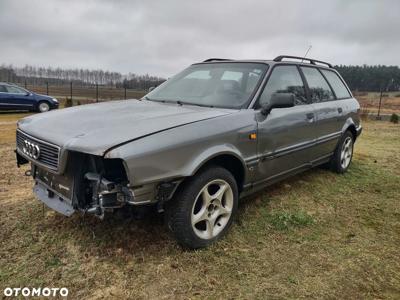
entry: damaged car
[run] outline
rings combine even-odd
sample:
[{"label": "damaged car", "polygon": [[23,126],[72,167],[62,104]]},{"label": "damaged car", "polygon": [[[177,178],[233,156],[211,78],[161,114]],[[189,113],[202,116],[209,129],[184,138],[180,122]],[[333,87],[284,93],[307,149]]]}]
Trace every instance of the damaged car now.
[{"label": "damaged car", "polygon": [[39,200],[59,213],[69,216],[76,212],[88,213],[101,218],[116,210],[151,206],[164,213],[167,226],[181,245],[191,248],[205,247],[224,236],[230,227],[238,208],[239,199],[278,181],[313,167],[325,164],[338,173],[343,173],[349,168],[353,152],[353,145],[361,131],[359,114],[360,106],[337,71],[327,62],[290,56],[280,56],[272,60],[242,60],[210,59],[192,65],[154,89],[140,100],[113,101],[80,106],[28,117],[19,121],[16,134],[16,152],[18,165],[30,163],[31,167],[25,174],[33,177],[35,194]]}]

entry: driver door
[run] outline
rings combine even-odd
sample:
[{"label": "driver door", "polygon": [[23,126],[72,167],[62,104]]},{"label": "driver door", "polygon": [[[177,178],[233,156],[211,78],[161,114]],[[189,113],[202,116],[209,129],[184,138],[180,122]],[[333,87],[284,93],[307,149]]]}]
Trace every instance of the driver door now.
[{"label": "driver door", "polygon": [[269,102],[273,93],[293,93],[295,96],[295,106],[287,108],[275,108],[266,116],[257,111],[258,127],[258,145],[257,149],[260,160],[258,177],[260,182],[271,181],[305,169],[309,167],[311,159],[309,152],[315,142],[316,138],[314,127],[315,125],[315,114],[313,105],[309,103],[304,83],[296,65],[278,65],[275,66],[261,95],[257,107],[258,109]]}]

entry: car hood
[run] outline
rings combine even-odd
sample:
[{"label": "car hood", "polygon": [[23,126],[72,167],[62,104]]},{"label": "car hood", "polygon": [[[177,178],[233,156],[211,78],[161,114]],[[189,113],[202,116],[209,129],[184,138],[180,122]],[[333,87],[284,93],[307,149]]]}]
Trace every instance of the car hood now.
[{"label": "car hood", "polygon": [[232,113],[232,110],[211,108],[188,105],[168,104],[148,101],[124,100],[92,104],[52,111],[24,118],[18,122],[18,128],[29,135],[57,145],[69,150],[99,155],[103,155],[109,149],[124,143],[152,134],[187,124]]}]

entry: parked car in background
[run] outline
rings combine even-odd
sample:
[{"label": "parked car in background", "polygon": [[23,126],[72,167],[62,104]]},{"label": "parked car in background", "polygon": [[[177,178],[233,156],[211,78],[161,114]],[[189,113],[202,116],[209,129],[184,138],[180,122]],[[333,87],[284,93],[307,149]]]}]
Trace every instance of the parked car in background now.
[{"label": "parked car in background", "polygon": [[57,109],[59,105],[58,100],[50,96],[38,94],[25,89],[14,84],[8,83],[0,82],[0,110],[20,110],[29,111],[46,112],[52,109]]},{"label": "parked car in background", "polygon": [[16,151],[18,165],[31,163],[32,169],[26,175],[32,175],[35,181],[34,192],[39,199],[51,208],[67,216],[77,211],[94,214],[102,219],[107,212],[132,206],[137,207],[155,205],[160,212],[165,210],[166,223],[179,243],[190,248],[204,247],[219,239],[227,232],[237,211],[239,197],[244,197],[278,181],[321,164],[327,164],[336,173],[344,173],[349,168],[353,152],[353,146],[362,129],[359,116],[360,106],[338,73],[329,63],[298,57],[280,56],[272,60],[240,60],[209,59],[191,66],[154,89],[139,101],[115,101],[65,109],[54,113],[27,117],[18,122]]}]

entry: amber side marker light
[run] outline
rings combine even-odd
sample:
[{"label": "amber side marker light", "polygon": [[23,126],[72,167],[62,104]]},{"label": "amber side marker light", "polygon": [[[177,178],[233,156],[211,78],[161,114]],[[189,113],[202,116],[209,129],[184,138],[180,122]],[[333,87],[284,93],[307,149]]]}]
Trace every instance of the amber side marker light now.
[{"label": "amber side marker light", "polygon": [[249,139],[252,140],[256,140],[257,138],[257,134],[256,133],[252,133],[249,135]]}]

